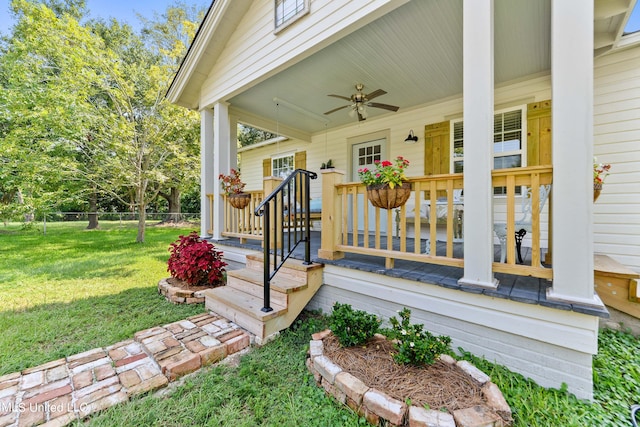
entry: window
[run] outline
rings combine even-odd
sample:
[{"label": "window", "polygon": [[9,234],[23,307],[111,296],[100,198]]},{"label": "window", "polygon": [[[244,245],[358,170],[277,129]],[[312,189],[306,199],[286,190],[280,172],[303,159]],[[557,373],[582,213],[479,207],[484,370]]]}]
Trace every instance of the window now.
[{"label": "window", "polygon": [[275,0],[275,24],[276,32],[286,27],[300,18],[309,12],[309,0]]},{"label": "window", "polygon": [[357,163],[359,167],[368,166],[370,167],[374,165],[375,161],[381,161],[381,153],[382,145],[376,141],[374,141],[375,145],[371,145],[363,147],[358,147],[357,158]]},{"label": "window", "polygon": [[277,177],[285,178],[291,174],[295,169],[295,163],[293,154],[288,154],[272,158],[272,168],[271,175]]},{"label": "window", "polygon": [[[525,165],[524,156],[526,149],[523,137],[526,133],[524,126],[525,121],[523,117],[526,111],[524,107],[517,107],[519,108],[500,111],[494,114],[494,134],[493,147],[494,169],[521,167]],[[463,120],[452,121],[451,131],[452,149],[451,157],[452,161],[452,165],[451,170],[455,173],[459,173],[463,172],[464,156]],[[495,188],[495,194],[506,194],[504,188]],[[519,193],[519,189],[515,190]]]}]

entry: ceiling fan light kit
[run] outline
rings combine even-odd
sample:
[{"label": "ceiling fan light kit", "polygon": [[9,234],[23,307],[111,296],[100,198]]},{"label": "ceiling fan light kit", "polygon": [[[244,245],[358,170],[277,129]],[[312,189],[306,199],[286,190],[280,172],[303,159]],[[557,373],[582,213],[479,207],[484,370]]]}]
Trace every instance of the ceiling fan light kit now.
[{"label": "ceiling fan light kit", "polygon": [[329,94],[328,96],[334,97],[346,100],[351,102],[351,105],[345,105],[328,111],[323,114],[327,115],[346,108],[350,108],[349,115],[353,118],[357,113],[358,120],[361,121],[365,120],[368,115],[367,108],[365,107],[380,108],[396,112],[400,108],[397,106],[386,104],[369,102],[374,98],[386,94],[387,92],[381,89],[376,90],[368,94],[363,94],[364,85],[360,83],[355,85],[356,92],[349,97],[343,96],[344,95]]}]

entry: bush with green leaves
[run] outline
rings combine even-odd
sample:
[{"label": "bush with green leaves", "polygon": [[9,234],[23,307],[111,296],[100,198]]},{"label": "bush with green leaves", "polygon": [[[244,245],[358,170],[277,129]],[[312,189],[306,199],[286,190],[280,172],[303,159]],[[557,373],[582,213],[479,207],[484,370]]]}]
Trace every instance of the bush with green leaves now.
[{"label": "bush with green leaves", "polygon": [[396,348],[398,352],[394,357],[395,361],[400,364],[425,365],[430,365],[442,354],[451,353],[450,347],[451,339],[449,336],[436,336],[427,331],[423,330],[424,324],[411,324],[410,319],[411,311],[406,307],[399,311],[400,321],[395,317],[389,318],[392,328],[389,334],[391,338],[397,339]]},{"label": "bush with green leaves", "polygon": [[355,310],[348,304],[341,304],[336,302],[333,307],[333,312],[330,318],[330,328],[343,347],[349,347],[363,344],[373,337],[376,332],[378,332],[381,322],[375,315],[359,310]]}]

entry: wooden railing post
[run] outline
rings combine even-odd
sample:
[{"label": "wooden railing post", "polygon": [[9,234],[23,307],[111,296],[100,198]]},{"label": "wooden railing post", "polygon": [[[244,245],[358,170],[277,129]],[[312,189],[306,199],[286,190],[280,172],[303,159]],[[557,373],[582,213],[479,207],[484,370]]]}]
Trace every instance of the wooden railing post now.
[{"label": "wooden railing post", "polygon": [[[277,204],[276,211],[273,211],[273,207],[276,203],[271,202],[271,209],[272,209],[270,217],[269,224],[263,224],[264,227],[269,227],[271,236],[275,236],[281,224],[283,215],[283,208],[281,204]],[[271,194],[282,181],[283,179],[278,177],[270,176],[263,178],[263,190],[265,198]],[[271,249],[281,248],[282,242],[278,240],[276,243],[276,247],[272,247]]]},{"label": "wooden railing post", "polygon": [[208,221],[207,233],[210,235],[213,235],[213,194],[206,194],[207,200],[208,198],[209,208],[209,215],[207,219],[203,218],[200,220],[204,220]]},{"label": "wooden railing post", "polygon": [[336,244],[340,241],[342,220],[342,200],[337,191],[336,185],[343,183],[345,172],[334,169],[321,170],[322,180],[322,215],[321,222],[322,226],[321,233],[321,247],[318,252],[318,257],[330,260],[340,259],[344,257],[344,253],[336,250]]}]

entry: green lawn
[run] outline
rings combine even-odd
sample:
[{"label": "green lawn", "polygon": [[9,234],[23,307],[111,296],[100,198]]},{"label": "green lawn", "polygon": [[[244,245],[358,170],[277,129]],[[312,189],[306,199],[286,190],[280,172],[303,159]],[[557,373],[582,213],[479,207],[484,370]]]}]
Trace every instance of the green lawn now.
[{"label": "green lawn", "polygon": [[[135,331],[180,319],[202,311],[202,305],[186,307],[169,304],[157,294],[157,281],[166,275],[167,246],[181,234],[187,234],[191,229],[149,227],[145,244],[135,244],[135,225],[103,222],[99,231],[83,231],[85,224],[48,224],[46,236],[36,230],[21,231],[19,226],[0,227],[0,364],[0,375],[100,346],[106,346],[131,337]],[[94,416],[88,423],[96,425],[184,426],[199,425],[222,426],[347,426],[367,425],[365,421],[336,403],[314,384],[304,365],[305,356],[311,333],[326,328],[326,317],[308,315],[272,342],[254,350],[241,359],[239,367],[218,366],[193,375],[169,394],[143,396]],[[515,373],[469,354],[462,356],[487,373],[503,392],[514,413],[515,426],[595,426],[630,426],[628,405],[640,402],[640,340],[630,334],[606,330],[600,333],[600,351],[594,358],[594,403],[579,401],[565,391],[545,389]]]},{"label": "green lawn", "polygon": [[21,230],[20,224],[0,225],[0,329],[0,375],[13,372],[96,347],[106,346],[132,337],[136,331],[181,319],[203,311],[203,305],[181,306],[169,304],[157,292],[157,281],[167,276],[168,245],[180,235],[199,228],[148,227],[144,244],[135,243],[137,229],[134,223],[125,223],[100,221],[100,230],[85,231],[86,223],[47,223],[47,233],[43,234],[42,224],[34,229]]}]

